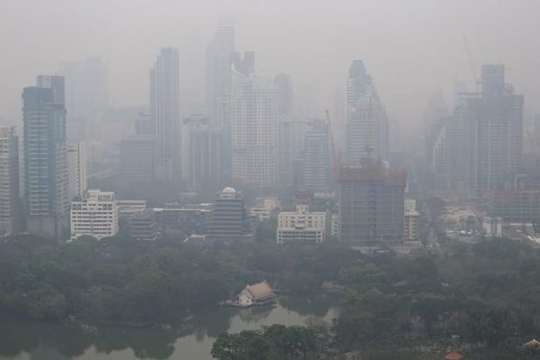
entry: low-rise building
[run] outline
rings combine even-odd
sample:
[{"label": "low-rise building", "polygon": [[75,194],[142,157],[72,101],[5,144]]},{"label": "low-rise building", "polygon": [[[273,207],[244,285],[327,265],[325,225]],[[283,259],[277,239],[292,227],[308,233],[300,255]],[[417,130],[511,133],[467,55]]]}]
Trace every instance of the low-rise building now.
[{"label": "low-rise building", "polygon": [[147,202],[146,200],[117,200],[118,209],[120,218],[128,218],[137,214],[141,213],[146,210]]},{"label": "low-rise building", "polygon": [[309,212],[308,205],[297,205],[295,212],[281,212],[278,216],[277,241],[278,244],[283,244],[289,242],[297,242],[320,243],[324,241],[326,233],[326,212]]},{"label": "low-rise building", "polygon": [[86,235],[94,237],[98,239],[105,237],[113,236],[117,234],[119,229],[118,220],[118,206],[114,192],[104,192],[100,190],[89,190],[81,197],[76,197],[71,204],[71,238],[75,239],[81,236]]},{"label": "low-rise building", "polygon": [[269,284],[265,281],[252,285],[247,285],[244,289],[238,296],[238,305],[245,307],[254,306],[258,306],[266,304],[275,300],[277,296],[273,291]]},{"label": "low-rise building", "polygon": [[138,240],[151,241],[155,240],[158,234],[156,220],[154,212],[152,209],[147,209],[142,212],[137,213],[130,217],[127,221],[128,234],[134,239]]}]

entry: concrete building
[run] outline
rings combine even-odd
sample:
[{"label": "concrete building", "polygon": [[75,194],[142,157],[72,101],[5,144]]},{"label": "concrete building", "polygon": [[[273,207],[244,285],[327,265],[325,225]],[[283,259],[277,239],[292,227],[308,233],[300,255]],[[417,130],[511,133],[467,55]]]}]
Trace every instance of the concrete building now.
[{"label": "concrete building", "polygon": [[223,181],[226,175],[225,170],[225,154],[224,133],[222,127],[212,127],[209,117],[198,115],[194,115],[184,119],[184,131],[188,136],[184,139],[185,147],[185,152],[186,178],[194,188],[216,185]]},{"label": "concrete building", "polygon": [[338,201],[340,241],[358,246],[379,245],[384,243],[394,244],[404,241],[404,208],[405,200],[404,195],[407,179],[407,173],[403,170],[390,169],[380,162],[372,161],[364,161],[360,166],[352,167],[344,167],[338,170],[337,178],[338,188]]},{"label": "concrete building", "polygon": [[68,162],[69,184],[69,198],[72,199],[77,196],[82,196],[88,188],[87,179],[88,181],[88,168],[86,150],[86,143],[83,141],[68,140],[67,144]]},{"label": "concrete building", "polygon": [[205,57],[205,114],[208,116],[213,127],[220,127],[224,126],[224,105],[229,102],[231,87],[231,66],[234,60],[235,44],[235,30],[232,24],[221,23],[218,27],[211,41],[206,48]]},{"label": "concrete building", "polygon": [[179,180],[181,171],[180,156],[180,151],[181,147],[180,140],[181,136],[180,113],[179,100],[180,102],[179,87],[179,55],[177,49],[169,47],[170,48],[163,48],[158,56],[154,66],[150,71],[150,81],[151,87],[150,92],[151,116],[155,124],[156,132],[158,168],[160,176],[166,180]]},{"label": "concrete building", "polygon": [[405,215],[404,223],[405,227],[404,228],[404,239],[410,241],[418,240],[418,223],[419,213],[416,208],[416,200],[412,199],[405,199],[405,210],[404,217]]},{"label": "concrete building", "polygon": [[481,197],[487,197],[490,191],[503,188],[505,179],[510,175],[515,174],[521,164],[523,149],[523,108],[524,100],[523,95],[515,95],[512,85],[506,84],[504,65],[483,65],[482,70],[482,93],[466,93],[461,95],[452,116],[447,122],[445,131],[446,155],[445,153],[446,169],[449,189],[469,195]]},{"label": "concrete building", "polygon": [[136,240],[149,241],[153,241],[157,239],[158,233],[158,229],[155,215],[153,209],[145,209],[145,210],[130,217],[127,221],[127,228],[129,236]]},{"label": "concrete building", "polygon": [[147,200],[133,200],[117,199],[118,212],[120,218],[128,218],[140,213],[147,209]]},{"label": "concrete building", "polygon": [[305,136],[304,149],[302,160],[302,187],[315,192],[324,192],[330,189],[331,170],[330,157],[330,136],[328,124],[320,120],[311,120],[310,129]]},{"label": "concrete building", "polygon": [[161,208],[153,208],[155,214],[158,228],[162,233],[169,234],[179,234],[187,237],[193,234],[198,234],[200,235],[207,234],[212,218],[214,204],[209,203],[195,204],[189,204],[169,203]]},{"label": "concrete building", "polygon": [[15,127],[10,127],[0,126],[0,237],[7,235],[16,233],[21,230],[21,209],[19,195],[19,159],[18,138],[15,133]]},{"label": "concrete building", "polygon": [[59,67],[59,72],[65,79],[67,119],[66,129],[68,140],[99,140],[101,135],[101,114],[109,105],[108,76],[108,69],[106,64],[98,57],[89,57],[82,61],[62,62]]},{"label": "concrete building", "polygon": [[276,92],[272,81],[252,75],[246,75],[243,71],[233,68],[233,88],[230,111],[231,125],[230,123],[232,164],[232,179],[255,188],[267,188],[276,185],[278,179],[277,172],[278,155],[277,142],[277,105]]},{"label": "concrete building", "polygon": [[155,178],[155,162],[156,158],[155,153],[155,139],[154,135],[135,135],[128,139],[120,141],[120,162],[121,178],[123,182],[132,184],[134,183],[145,184],[152,183]]},{"label": "concrete building", "polygon": [[291,114],[293,109],[293,92],[292,79],[290,74],[281,73],[274,76],[274,84],[277,92],[278,106],[278,114]]},{"label": "concrete building", "polygon": [[69,235],[69,182],[66,137],[66,112],[64,104],[64,81],[62,76],[38,76],[37,87],[28,87],[23,90],[24,156],[24,206],[28,231],[45,236],[60,239],[67,239]]},{"label": "concrete building", "polygon": [[88,190],[83,196],[72,201],[71,206],[71,238],[75,239],[81,236],[87,235],[99,239],[116,235],[119,229],[118,214],[118,206],[114,192],[105,192],[98,190]]},{"label": "concrete building", "polygon": [[364,158],[386,161],[388,160],[389,146],[389,128],[388,121],[385,110],[381,103],[371,77],[367,72],[363,63],[361,60],[354,60],[351,65],[349,72],[347,87],[347,114],[346,147],[346,159],[347,163],[352,165],[357,164]]},{"label": "concrete building", "polygon": [[241,193],[230,187],[226,187],[222,191],[218,193],[215,202],[210,224],[207,235],[208,239],[212,241],[228,241],[251,240],[253,237],[253,225],[244,204],[244,200]]},{"label": "concrete building", "polygon": [[290,115],[280,115],[278,119],[278,167],[279,183],[282,185],[293,185],[301,180],[295,177],[295,163],[301,156],[305,148],[306,136],[310,128],[311,122],[306,118]]},{"label": "concrete building", "polygon": [[295,242],[304,243],[320,243],[324,241],[326,236],[326,212],[310,212],[307,205],[297,205],[295,212],[280,212],[278,216],[277,239],[277,243],[281,245],[282,244]]}]

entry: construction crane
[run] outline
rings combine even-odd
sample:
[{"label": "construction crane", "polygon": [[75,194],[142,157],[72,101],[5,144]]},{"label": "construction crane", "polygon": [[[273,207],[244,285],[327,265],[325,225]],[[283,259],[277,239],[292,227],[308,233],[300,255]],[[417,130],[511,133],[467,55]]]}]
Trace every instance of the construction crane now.
[{"label": "construction crane", "polygon": [[480,86],[482,82],[480,78],[478,77],[476,73],[476,69],[469,47],[468,41],[465,35],[463,33],[463,39],[468,59],[472,74],[473,75],[476,88],[476,93],[479,94],[480,92]]}]

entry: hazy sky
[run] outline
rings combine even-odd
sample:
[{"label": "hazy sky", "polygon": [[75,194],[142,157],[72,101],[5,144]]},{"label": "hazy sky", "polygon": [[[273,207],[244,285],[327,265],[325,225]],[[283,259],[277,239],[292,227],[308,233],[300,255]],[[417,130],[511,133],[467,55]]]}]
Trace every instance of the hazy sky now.
[{"label": "hazy sky", "polygon": [[314,110],[332,108],[335,91],[344,88],[349,64],[355,58],[363,59],[392,118],[406,128],[405,124],[417,123],[429,95],[440,86],[449,100],[455,77],[472,84],[473,80],[462,37],[466,33],[477,70],[483,62],[504,63],[509,67],[507,79],[515,84],[516,91],[526,94],[526,104],[533,112],[540,111],[535,101],[540,95],[540,77],[538,69],[540,62],[540,0],[243,0],[84,0],[0,0],[0,42],[3,51],[0,60],[3,75],[0,84],[0,115],[12,121],[20,119],[20,96],[23,86],[32,85],[37,73],[52,73],[57,70],[59,60],[79,60],[90,55],[100,55],[109,65],[111,101],[118,106],[144,104],[148,103],[148,72],[161,46],[171,45],[180,48],[182,81],[185,96],[191,99],[202,99],[203,58],[204,48],[220,19],[230,16],[235,20],[238,50],[255,50],[257,70],[264,75],[272,76],[278,72],[290,72],[297,88],[311,87],[314,97]]}]

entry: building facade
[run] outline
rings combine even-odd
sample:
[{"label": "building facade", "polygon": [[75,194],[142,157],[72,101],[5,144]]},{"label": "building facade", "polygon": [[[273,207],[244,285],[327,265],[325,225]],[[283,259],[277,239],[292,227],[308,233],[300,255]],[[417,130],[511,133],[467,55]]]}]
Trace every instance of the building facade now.
[{"label": "building facade", "polygon": [[123,182],[130,183],[152,183],[155,178],[155,162],[156,158],[155,153],[155,146],[156,144],[154,135],[136,135],[136,136],[121,141],[120,146],[120,156],[121,178]]},{"label": "building facade", "polygon": [[275,186],[278,179],[277,168],[278,160],[277,137],[277,105],[276,92],[272,81],[256,76],[246,76],[243,72],[235,70],[233,74],[233,88],[230,111],[231,115],[230,131],[231,135],[232,179],[255,188],[265,188]]},{"label": "building facade", "polygon": [[118,206],[114,192],[105,192],[98,190],[88,190],[84,196],[73,200],[71,204],[71,238],[75,239],[81,236],[91,236],[99,240],[105,237],[113,236],[117,234],[119,229],[118,214]]},{"label": "building facade", "polygon": [[11,127],[0,126],[0,237],[7,235],[16,233],[21,230],[21,210],[19,194],[19,159],[18,138],[15,133],[15,128]]},{"label": "building facade", "polygon": [[177,49],[169,47],[162,49],[160,55],[158,56],[154,66],[150,71],[150,82],[151,88],[150,94],[151,116],[155,124],[156,134],[156,145],[160,176],[166,180],[180,179],[181,166],[180,161],[180,140],[181,136],[180,116],[179,73],[179,55]]},{"label": "building facade", "polygon": [[359,246],[379,245],[385,243],[392,244],[401,242],[404,238],[404,208],[405,200],[404,195],[407,179],[407,173],[403,170],[390,169],[379,162],[364,162],[361,166],[340,168],[337,176],[338,188],[338,200],[340,241]]},{"label": "building facade", "polygon": [[293,110],[293,88],[291,74],[281,73],[274,76],[274,84],[277,92],[278,106],[278,114],[291,114]]},{"label": "building facade", "polygon": [[329,191],[330,187],[331,172],[330,153],[330,136],[328,124],[320,120],[311,120],[310,128],[305,137],[302,161],[302,187],[315,192],[324,192]]},{"label": "building facade", "polygon": [[37,81],[38,86],[24,88],[23,93],[24,152],[24,206],[28,231],[36,234],[59,239],[67,239],[69,235],[69,182],[66,137],[66,112],[64,104],[64,91],[63,76],[40,76]]},{"label": "building facade", "polygon": [[281,245],[287,243],[320,243],[324,241],[326,236],[326,212],[310,212],[307,205],[297,205],[295,212],[280,212],[278,216],[277,239],[277,243]]},{"label": "building facade", "polygon": [[67,144],[68,160],[69,186],[69,198],[72,199],[77,196],[82,196],[88,188],[88,170],[86,150],[86,143],[83,141],[68,140]]},{"label": "building facade", "polygon": [[244,199],[241,193],[230,187],[226,187],[217,195],[207,235],[208,239],[212,241],[228,241],[251,240],[253,237],[253,226],[252,221],[244,205]]},{"label": "building facade", "polygon": [[388,121],[385,110],[379,98],[371,77],[367,72],[363,63],[361,60],[354,60],[350,67],[347,88],[347,114],[346,137],[346,159],[347,163],[352,165],[357,164],[364,158],[386,161],[388,160],[389,146],[389,128]]},{"label": "building facade", "polygon": [[404,224],[405,225],[404,232],[404,239],[410,241],[418,240],[418,223],[419,213],[416,208],[416,200],[412,199],[405,199],[405,210],[404,217],[405,215]]}]

